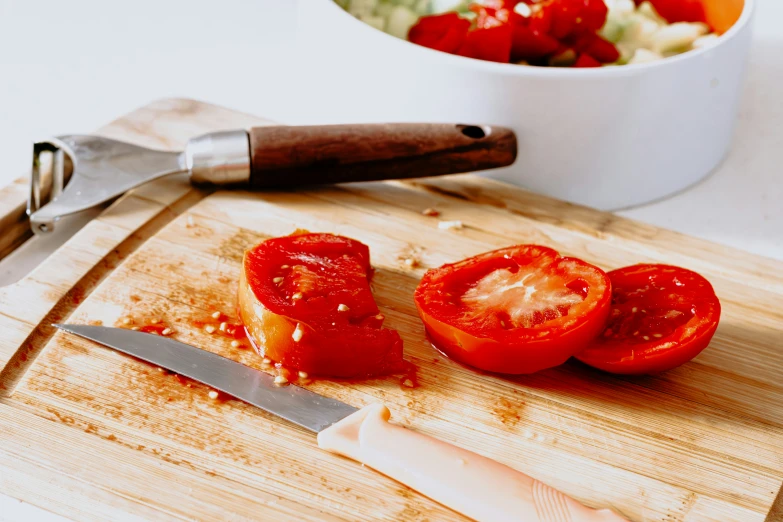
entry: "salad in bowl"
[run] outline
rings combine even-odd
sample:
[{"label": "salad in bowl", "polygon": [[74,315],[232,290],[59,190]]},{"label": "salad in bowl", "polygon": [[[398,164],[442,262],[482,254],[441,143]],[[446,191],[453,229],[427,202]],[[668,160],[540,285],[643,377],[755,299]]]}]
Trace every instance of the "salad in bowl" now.
[{"label": "salad in bowl", "polygon": [[525,65],[567,67],[601,67],[652,62],[714,44],[739,18],[743,9],[744,0],[432,0],[335,0],[341,7],[360,20],[391,35],[434,50],[487,61]]}]

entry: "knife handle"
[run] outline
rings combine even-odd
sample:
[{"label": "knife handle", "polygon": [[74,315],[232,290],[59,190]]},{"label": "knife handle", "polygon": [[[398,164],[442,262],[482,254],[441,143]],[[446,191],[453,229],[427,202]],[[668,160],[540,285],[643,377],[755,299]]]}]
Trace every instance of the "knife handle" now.
[{"label": "knife handle", "polygon": [[358,124],[311,126],[277,126],[252,128],[249,132],[251,164],[250,185],[255,188],[267,188],[332,183],[425,177],[497,168],[512,164],[516,157],[516,137],[510,129],[494,126],[441,124],[392,123],[388,124]]},{"label": "knife handle", "polygon": [[389,423],[390,412],[383,404],[372,404],[345,418],[319,433],[318,444],[320,448],[356,460],[404,484],[451,509],[480,522],[628,522],[608,509],[597,510],[589,508],[560,492],[526,475],[498,462],[417,432]]}]

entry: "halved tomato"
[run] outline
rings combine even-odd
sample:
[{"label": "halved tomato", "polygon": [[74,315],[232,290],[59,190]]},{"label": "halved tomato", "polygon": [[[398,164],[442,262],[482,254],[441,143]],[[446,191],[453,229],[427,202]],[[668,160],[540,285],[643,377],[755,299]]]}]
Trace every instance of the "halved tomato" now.
[{"label": "halved tomato", "polygon": [[533,245],[520,245],[486,253],[426,272],[415,293],[415,303],[431,340],[436,347],[454,359],[487,371],[511,374],[529,373],[562,364],[573,354],[582,350],[604,327],[609,310],[611,290],[609,280],[603,270],[578,259],[560,256],[554,249]]},{"label": "halved tomato", "polygon": [[397,331],[381,328],[384,318],[380,313],[371,293],[369,283],[372,273],[368,247],[356,240],[330,234],[307,233],[266,240],[246,253],[243,262],[239,292],[240,315],[250,338],[258,352],[289,369],[305,371],[309,374],[336,377],[367,377],[402,371],[402,341]]},{"label": "halved tomato", "polygon": [[720,303],[710,283],[700,275],[687,269],[667,265],[641,264],[608,272],[612,285],[612,308],[609,320],[602,334],[585,350],[577,354],[576,358],[591,366],[616,374],[650,374],[669,370],[690,360],[706,348],[715,332],[720,318]]}]

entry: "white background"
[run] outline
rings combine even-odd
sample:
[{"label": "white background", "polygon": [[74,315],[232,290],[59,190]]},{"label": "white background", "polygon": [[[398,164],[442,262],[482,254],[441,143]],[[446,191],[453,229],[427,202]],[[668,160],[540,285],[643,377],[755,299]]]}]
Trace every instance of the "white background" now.
[{"label": "white background", "polygon": [[[296,8],[293,0],[135,0],[131,2],[88,0],[0,0],[0,158],[0,186],[20,176],[29,169],[31,140],[51,135],[88,132],[128,111],[159,97],[181,96],[205,100],[288,123],[322,122],[318,114],[303,114],[289,92],[296,64],[292,62]],[[757,0],[756,34],[736,138],[729,158],[706,180],[682,194],[657,203],[621,212],[626,216],[783,260],[783,2],[779,0]],[[54,516],[0,495],[0,520],[58,520]],[[318,94],[316,81],[312,82],[313,96]]]}]

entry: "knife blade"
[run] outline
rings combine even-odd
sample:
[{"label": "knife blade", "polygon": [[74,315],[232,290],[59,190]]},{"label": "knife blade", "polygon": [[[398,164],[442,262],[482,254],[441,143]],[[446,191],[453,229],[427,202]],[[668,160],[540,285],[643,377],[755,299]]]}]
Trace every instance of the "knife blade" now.
[{"label": "knife blade", "polygon": [[58,328],[96,342],[197,381],[278,416],[316,433],[358,410],[357,408],[297,386],[277,386],[271,375],[213,353],[170,338],[127,329],[88,325],[76,325],[56,324]]},{"label": "knife blade", "polygon": [[282,387],[275,385],[272,376],[226,358],[170,338],[126,329],[89,325],[55,324],[57,328],[93,341],[190,378],[279,416],[318,434],[317,442],[320,448],[358,461],[452,509],[480,522],[628,522],[608,509],[591,509],[556,490],[510,467],[485,457],[420,433],[389,423],[390,412],[383,404],[372,404],[360,409],[294,385]]}]

